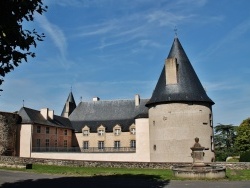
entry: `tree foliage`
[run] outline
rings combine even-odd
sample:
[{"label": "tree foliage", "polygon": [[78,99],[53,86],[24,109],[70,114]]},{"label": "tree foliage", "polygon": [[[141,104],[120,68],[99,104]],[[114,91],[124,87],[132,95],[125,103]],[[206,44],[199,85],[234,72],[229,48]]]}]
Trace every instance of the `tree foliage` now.
[{"label": "tree foliage", "polygon": [[34,14],[37,13],[42,14],[47,10],[47,6],[44,6],[42,0],[0,0],[0,85],[2,84],[4,75],[9,72],[19,65],[24,59],[27,63],[27,56],[35,57],[35,53],[30,51],[31,46],[37,47],[37,41],[43,41],[44,34],[39,34],[35,29],[31,30],[25,29],[23,27],[23,22],[27,21],[28,22],[34,20]]},{"label": "tree foliage", "polygon": [[225,161],[228,156],[231,156],[236,154],[236,150],[234,146],[236,137],[237,126],[233,126],[232,124],[227,125],[219,124],[214,129],[215,132],[214,139],[215,150],[216,158],[217,161]]},{"label": "tree foliage", "polygon": [[240,125],[237,130],[237,137],[235,141],[235,145],[237,149],[237,151],[241,153],[246,151],[250,151],[250,118],[248,118],[244,120],[243,121]]}]

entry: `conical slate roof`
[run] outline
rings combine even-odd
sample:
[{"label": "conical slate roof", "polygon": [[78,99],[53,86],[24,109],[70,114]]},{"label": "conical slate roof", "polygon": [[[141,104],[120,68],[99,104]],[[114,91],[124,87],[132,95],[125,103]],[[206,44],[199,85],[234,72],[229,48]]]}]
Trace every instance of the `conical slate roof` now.
[{"label": "conical slate roof", "polygon": [[176,102],[205,102],[209,103],[213,105],[214,103],[207,95],[187,56],[177,36],[174,40],[173,44],[169,53],[168,58],[176,58],[177,62],[178,69],[177,78],[178,82],[175,84],[166,84],[165,66],[164,66],[157,84],[151,98],[145,106],[149,106],[161,103]]},{"label": "conical slate roof", "polygon": [[65,104],[62,112],[61,115],[62,116],[65,114],[63,113],[67,113],[66,110],[67,102],[69,105],[69,113],[68,111],[69,115],[70,115],[76,107],[76,104],[74,99],[73,94],[71,91],[70,93]]}]

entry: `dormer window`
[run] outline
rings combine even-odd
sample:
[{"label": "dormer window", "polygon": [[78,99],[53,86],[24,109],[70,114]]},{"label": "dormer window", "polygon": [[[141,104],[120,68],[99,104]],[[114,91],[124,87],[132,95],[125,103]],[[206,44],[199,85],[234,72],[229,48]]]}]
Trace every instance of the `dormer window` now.
[{"label": "dormer window", "polygon": [[89,134],[89,130],[83,130],[83,136],[88,136]]},{"label": "dormer window", "polygon": [[99,136],[104,136],[105,132],[105,128],[102,124],[99,128],[98,126],[97,132]]},{"label": "dormer window", "polygon": [[135,128],[131,128],[131,132],[130,130],[131,134],[135,135],[136,133],[136,129]]},{"label": "dormer window", "polygon": [[115,129],[114,133],[116,136],[120,135],[121,131],[119,128],[117,129]]},{"label": "dormer window", "polygon": [[115,136],[119,136],[121,133],[121,126],[120,125],[116,125],[113,129],[113,131]]},{"label": "dormer window", "polygon": [[98,130],[98,134],[99,136],[103,136],[105,132],[103,129],[99,129],[101,130]]},{"label": "dormer window", "polygon": [[130,130],[130,134],[135,135],[136,133],[135,125],[133,124],[132,124],[129,129]]},{"label": "dormer window", "polygon": [[89,136],[90,130],[90,129],[86,124],[82,130],[83,136]]}]

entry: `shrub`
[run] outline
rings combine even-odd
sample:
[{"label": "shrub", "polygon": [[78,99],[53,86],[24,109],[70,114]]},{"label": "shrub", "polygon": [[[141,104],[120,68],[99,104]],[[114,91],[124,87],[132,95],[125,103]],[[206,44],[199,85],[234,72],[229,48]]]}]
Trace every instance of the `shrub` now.
[{"label": "shrub", "polygon": [[242,153],[240,156],[239,162],[250,162],[250,151],[245,151],[247,152]]}]

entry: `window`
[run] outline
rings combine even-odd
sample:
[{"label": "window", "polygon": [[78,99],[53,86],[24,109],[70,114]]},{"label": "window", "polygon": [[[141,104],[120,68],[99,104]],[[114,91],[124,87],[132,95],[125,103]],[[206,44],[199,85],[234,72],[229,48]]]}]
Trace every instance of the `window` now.
[{"label": "window", "polygon": [[136,140],[131,140],[130,143],[130,147],[132,148],[136,148]]},{"label": "window", "polygon": [[67,135],[67,130],[64,130],[64,135]]},{"label": "window", "polygon": [[37,126],[37,133],[41,133],[41,126]]},{"label": "window", "polygon": [[98,131],[98,135],[101,136],[103,136],[105,132],[104,129],[99,129]]},{"label": "window", "polygon": [[57,134],[57,127],[55,130],[55,134]]},{"label": "window", "polygon": [[83,130],[83,136],[88,136],[89,135],[89,131],[87,130]]},{"label": "window", "polygon": [[46,127],[46,134],[49,134],[50,130],[49,127]]},{"label": "window", "polygon": [[120,141],[114,141],[114,148],[118,149],[119,147],[120,149]]},{"label": "window", "polygon": [[64,140],[64,147],[67,147],[67,140]]},{"label": "window", "polygon": [[117,136],[120,135],[121,131],[121,129],[119,128],[114,130],[114,134]]},{"label": "window", "polygon": [[213,136],[210,136],[211,140],[211,151],[214,151],[214,141]]},{"label": "window", "polygon": [[89,141],[83,141],[83,149],[88,149],[89,147]]},{"label": "window", "polygon": [[57,147],[57,140],[55,140],[55,141],[54,144],[55,142],[55,147]]},{"label": "window", "polygon": [[45,142],[45,146],[48,147],[49,147],[49,139],[46,139]]},{"label": "window", "polygon": [[40,139],[37,139],[36,142],[36,147],[40,147],[40,143],[41,143]]},{"label": "window", "polygon": [[135,128],[131,128],[130,133],[131,131],[131,134],[135,135],[136,133],[136,129]]},{"label": "window", "polygon": [[98,141],[98,149],[104,149],[104,141]]}]

